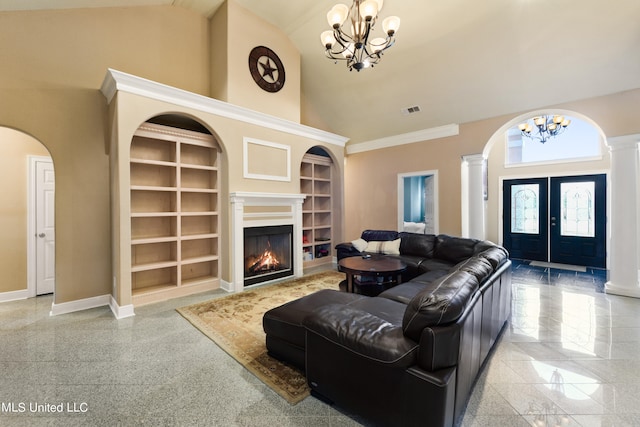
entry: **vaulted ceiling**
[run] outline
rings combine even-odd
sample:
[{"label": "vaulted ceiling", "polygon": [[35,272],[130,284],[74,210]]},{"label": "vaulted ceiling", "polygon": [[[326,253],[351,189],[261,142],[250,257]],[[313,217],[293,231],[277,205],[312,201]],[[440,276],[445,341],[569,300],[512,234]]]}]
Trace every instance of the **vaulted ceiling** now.
[{"label": "vaulted ceiling", "polygon": [[[233,0],[284,30],[301,53],[303,97],[333,132],[350,137],[355,143],[455,123],[463,123],[510,113],[544,108],[555,104],[640,88],[640,0],[482,0],[386,0],[380,16],[398,15],[401,19],[396,45],[387,51],[378,66],[358,72],[349,72],[343,62],[336,64],[325,58],[319,35],[327,28],[326,13],[337,0]],[[207,16],[212,15],[224,0],[91,0],[91,7],[167,4],[187,8]],[[85,0],[0,0],[0,10],[36,9],[57,8],[88,7]],[[420,113],[404,116],[400,109],[419,105]]]}]

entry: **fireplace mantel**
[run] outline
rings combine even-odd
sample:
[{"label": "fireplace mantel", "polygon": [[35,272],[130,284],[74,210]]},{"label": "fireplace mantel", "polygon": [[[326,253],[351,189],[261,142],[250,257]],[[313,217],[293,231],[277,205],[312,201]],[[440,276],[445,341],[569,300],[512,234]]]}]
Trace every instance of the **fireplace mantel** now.
[{"label": "fireplace mantel", "polygon": [[[243,263],[244,257],[244,229],[248,227],[276,225],[293,225],[293,246],[294,268],[293,277],[301,277],[303,272],[302,225],[302,204],[307,195],[302,194],[284,193],[234,192],[230,193],[231,210],[231,251],[233,258],[232,282],[229,291],[238,292],[244,290],[244,267]],[[244,207],[255,207],[248,212]],[[269,209],[275,207],[281,207],[281,209]],[[264,208],[261,212],[260,208]]]}]

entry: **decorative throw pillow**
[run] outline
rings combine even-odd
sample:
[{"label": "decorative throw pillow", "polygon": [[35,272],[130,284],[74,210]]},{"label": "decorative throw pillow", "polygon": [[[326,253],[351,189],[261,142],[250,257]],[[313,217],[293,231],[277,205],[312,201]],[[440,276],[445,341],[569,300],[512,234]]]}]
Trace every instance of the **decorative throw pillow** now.
[{"label": "decorative throw pillow", "polygon": [[397,239],[392,241],[369,241],[365,250],[366,252],[379,253],[393,255],[399,255],[400,253],[399,248],[401,239]]},{"label": "decorative throw pillow", "polygon": [[356,249],[360,252],[364,251],[367,247],[368,243],[367,241],[361,238],[360,238],[351,242],[355,249]]}]

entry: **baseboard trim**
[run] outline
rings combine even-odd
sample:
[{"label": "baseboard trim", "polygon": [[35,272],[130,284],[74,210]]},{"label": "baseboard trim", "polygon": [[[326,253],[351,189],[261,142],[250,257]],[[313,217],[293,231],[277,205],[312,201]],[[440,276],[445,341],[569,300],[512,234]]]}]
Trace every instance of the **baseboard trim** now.
[{"label": "baseboard trim", "polygon": [[610,281],[605,283],[605,292],[606,294],[622,296],[636,298],[640,298],[640,283],[634,287],[624,286],[620,286],[615,284]]},{"label": "baseboard trim", "polygon": [[58,304],[52,303],[50,315],[53,316],[75,312],[110,305],[110,301],[111,295],[104,295],[67,302]]},{"label": "baseboard trim", "polygon": [[0,303],[18,300],[27,299],[29,296],[28,291],[29,290],[25,289],[24,290],[12,291],[0,293]]},{"label": "baseboard trim", "polygon": [[114,315],[118,320],[129,317],[135,316],[134,308],[133,304],[123,306],[119,306],[116,300],[111,295],[110,298],[109,307]]},{"label": "baseboard trim", "polygon": [[221,279],[220,282],[220,288],[228,292],[233,292],[234,290],[233,283],[225,281],[226,280]]}]

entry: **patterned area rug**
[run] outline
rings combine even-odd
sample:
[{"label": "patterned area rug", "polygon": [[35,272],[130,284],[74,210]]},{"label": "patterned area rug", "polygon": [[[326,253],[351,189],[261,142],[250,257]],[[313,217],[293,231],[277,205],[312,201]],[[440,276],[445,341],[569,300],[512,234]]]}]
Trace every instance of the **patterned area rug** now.
[{"label": "patterned area rug", "polygon": [[267,285],[177,309],[180,314],[256,376],[292,404],[296,404],[309,395],[309,389],[303,373],[271,357],[267,353],[262,322],[263,314],[270,309],[287,302],[323,289],[338,289],[338,283],[344,279],[344,274],[336,271],[327,271],[298,279],[271,285]]}]

